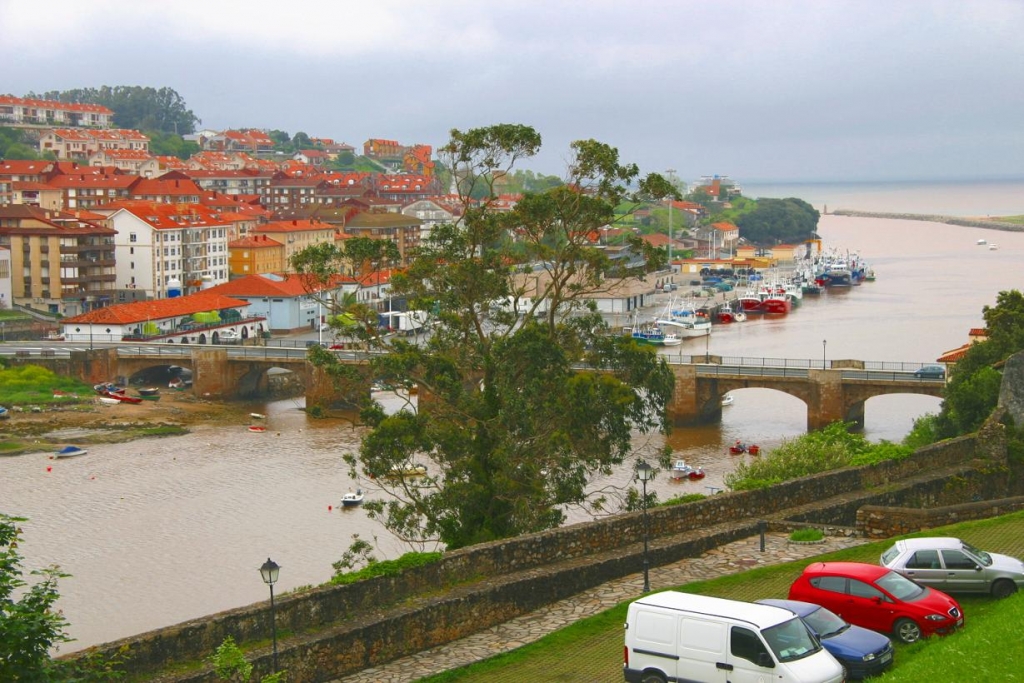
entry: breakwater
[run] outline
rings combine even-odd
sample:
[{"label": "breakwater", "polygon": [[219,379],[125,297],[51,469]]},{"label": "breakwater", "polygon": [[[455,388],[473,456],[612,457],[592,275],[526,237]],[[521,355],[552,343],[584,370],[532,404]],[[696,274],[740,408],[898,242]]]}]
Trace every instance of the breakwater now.
[{"label": "breakwater", "polygon": [[1024,225],[1003,221],[940,215],[897,213],[873,212],[841,209],[831,212],[831,215],[841,216],[909,220],[942,223],[967,227],[973,227],[1015,232],[1024,231]]}]

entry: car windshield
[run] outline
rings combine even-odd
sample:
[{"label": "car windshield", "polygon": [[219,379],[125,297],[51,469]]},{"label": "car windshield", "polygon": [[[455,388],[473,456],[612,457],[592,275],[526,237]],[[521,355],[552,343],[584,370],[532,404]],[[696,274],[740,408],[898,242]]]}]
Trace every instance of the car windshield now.
[{"label": "car windshield", "polygon": [[849,628],[849,624],[827,609],[820,608],[803,617],[807,625],[823,639],[839,634]]},{"label": "car windshield", "polygon": [[881,558],[881,562],[883,565],[887,565],[898,556],[900,552],[897,546],[894,545],[882,554]]},{"label": "car windshield", "polygon": [[925,593],[925,589],[919,585],[897,573],[890,571],[878,579],[876,583],[878,586],[900,600],[911,601],[916,599]]},{"label": "car windshield", "polygon": [[985,566],[992,566],[992,559],[990,554],[974,547],[966,542],[962,542],[963,549],[969,554],[973,556],[981,562]]},{"label": "car windshield", "polygon": [[799,618],[795,618],[764,630],[763,634],[769,646],[781,662],[797,660],[811,655],[819,651],[821,647],[817,640],[813,637],[805,624]]}]

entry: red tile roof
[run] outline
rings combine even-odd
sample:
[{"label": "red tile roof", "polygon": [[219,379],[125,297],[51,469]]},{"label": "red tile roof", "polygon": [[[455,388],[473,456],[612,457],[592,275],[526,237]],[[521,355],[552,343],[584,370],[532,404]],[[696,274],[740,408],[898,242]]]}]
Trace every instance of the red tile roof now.
[{"label": "red tile roof", "polygon": [[327,223],[316,220],[301,220],[298,219],[289,221],[275,221],[254,227],[254,232],[261,233],[282,233],[312,231],[334,230],[333,226]]},{"label": "red tile roof", "polygon": [[94,324],[113,324],[122,325],[189,315],[200,312],[246,307],[250,304],[243,300],[231,298],[222,294],[214,293],[209,289],[195,294],[179,297],[113,305],[88,312],[78,316],[64,319],[63,324],[75,323]]},{"label": "red tile roof", "polygon": [[[207,292],[222,294],[228,296],[265,297],[294,297],[306,295],[308,290],[319,291],[332,288],[331,286],[318,288],[313,281],[308,281],[307,277],[296,274],[251,274],[208,289]],[[336,276],[332,284],[334,288],[345,282],[354,282],[351,278]]]},{"label": "red tile roof", "polygon": [[284,247],[283,243],[263,235],[257,236],[248,236],[230,241],[228,245],[229,249],[247,249]]},{"label": "red tile roof", "polygon": [[106,114],[113,115],[113,111],[101,105],[92,104],[70,103],[66,103],[57,101],[23,98],[19,98],[9,95],[0,95],[0,104],[6,105],[21,106],[68,111],[73,111]]}]

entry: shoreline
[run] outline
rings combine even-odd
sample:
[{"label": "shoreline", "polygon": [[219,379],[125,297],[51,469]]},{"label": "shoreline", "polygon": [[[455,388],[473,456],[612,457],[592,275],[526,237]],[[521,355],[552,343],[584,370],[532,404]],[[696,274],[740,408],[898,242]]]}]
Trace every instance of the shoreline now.
[{"label": "shoreline", "polygon": [[828,215],[850,217],[859,217],[887,219],[912,220],[941,223],[966,227],[984,228],[1012,232],[1024,232],[1024,224],[1020,224],[985,218],[938,215],[864,211],[840,209],[822,215]]}]

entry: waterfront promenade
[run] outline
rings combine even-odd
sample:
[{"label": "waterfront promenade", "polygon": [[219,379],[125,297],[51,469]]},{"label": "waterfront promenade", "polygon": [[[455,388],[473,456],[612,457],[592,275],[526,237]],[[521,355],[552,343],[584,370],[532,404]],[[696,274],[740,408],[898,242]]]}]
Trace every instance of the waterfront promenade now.
[{"label": "waterfront promenade", "polygon": [[[468,637],[336,680],[332,683],[405,683],[471,664],[528,644],[584,618],[600,613],[642,595],[643,574],[637,573],[601,585]],[[744,571],[761,566],[794,561],[866,543],[867,539],[851,537],[830,536],[821,544],[791,544],[784,533],[768,533],[765,537],[765,551],[761,552],[759,535],[718,547],[698,557],[652,568],[650,572],[651,585],[655,591]]]}]

